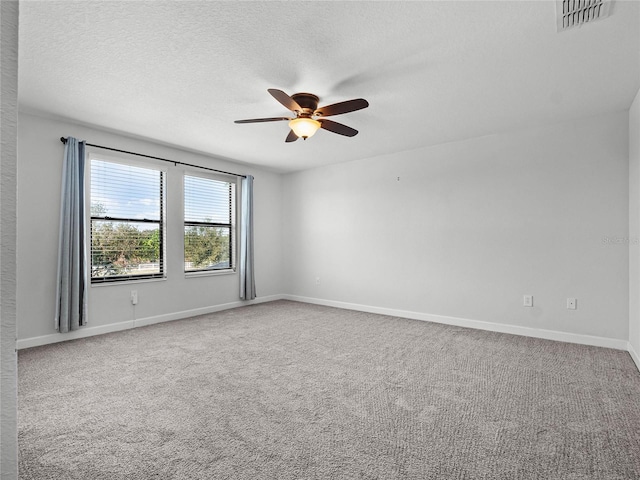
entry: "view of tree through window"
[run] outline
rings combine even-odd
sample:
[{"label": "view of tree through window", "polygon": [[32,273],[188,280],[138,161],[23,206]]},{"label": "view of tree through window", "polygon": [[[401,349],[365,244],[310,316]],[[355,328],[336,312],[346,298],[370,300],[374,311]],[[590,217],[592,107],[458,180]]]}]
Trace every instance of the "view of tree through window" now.
[{"label": "view of tree through window", "polygon": [[235,184],[203,177],[184,176],[184,242],[185,272],[221,270],[233,268],[233,257],[232,253],[233,239],[234,198]]},{"label": "view of tree through window", "polygon": [[164,173],[158,170],[94,159],[91,162],[91,274],[92,282],[110,281],[127,279],[163,277],[164,273],[163,257],[164,253],[163,239],[164,233],[163,205],[164,201]]},{"label": "view of tree through window", "polygon": [[[91,162],[90,212],[91,216],[91,279],[93,283],[150,278],[163,278],[165,274],[165,173],[160,170],[94,158]],[[235,207],[235,183],[202,176],[184,175],[184,272],[225,270],[233,269],[233,251]]]}]

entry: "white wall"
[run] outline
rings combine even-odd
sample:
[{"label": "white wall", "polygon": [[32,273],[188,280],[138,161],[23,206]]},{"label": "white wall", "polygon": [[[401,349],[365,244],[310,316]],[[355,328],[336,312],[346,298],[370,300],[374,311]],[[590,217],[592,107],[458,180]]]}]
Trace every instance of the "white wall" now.
[{"label": "white wall", "polygon": [[[51,335],[66,337],[55,332],[53,320],[60,193],[61,171],[63,148],[60,137],[72,136],[88,142],[242,174],[250,174],[255,177],[254,186],[256,282],[259,300],[282,293],[282,260],[281,175],[240,164],[236,164],[67,122],[21,113],[19,118],[18,165],[18,331],[19,345],[23,347],[52,340]],[[237,273],[193,278],[184,277],[181,238],[169,237],[167,243],[167,280],[93,286],[89,290],[89,324],[78,331],[82,334],[129,327],[135,319],[137,325],[197,314],[239,302],[239,281]],[[183,167],[168,164],[168,222],[181,218],[181,202],[169,200],[181,197],[181,176],[172,174],[181,172]],[[135,288],[139,295],[139,304],[135,307],[131,304],[129,292]],[[171,230],[179,233],[181,228]]]},{"label": "white wall", "polygon": [[0,1],[0,206],[0,477],[4,480],[14,480],[18,478],[17,417],[16,309],[16,205],[17,130],[18,48],[19,37],[18,32],[19,6],[17,1]]},{"label": "white wall", "polygon": [[[18,182],[18,309],[20,346],[27,346],[32,339],[56,337],[52,318],[61,163],[63,148],[58,137],[70,135],[96,143],[255,176],[257,287],[261,299],[287,294],[294,298],[418,315],[435,315],[491,323],[489,329],[502,326],[560,332],[626,342],[629,336],[631,243],[629,228],[629,113],[621,112],[558,125],[501,134],[295,173],[285,176],[83,126],[24,113],[20,114]],[[169,251],[169,271],[176,271],[166,281],[91,287],[89,323],[85,330],[123,326],[181,317],[237,303],[237,275],[191,278],[178,274],[183,254]],[[534,308],[521,307],[523,294],[534,295]],[[140,303],[133,309],[129,294],[132,287],[139,291]],[[566,310],[566,297],[578,297],[578,310]]]},{"label": "white wall", "polygon": [[[288,268],[286,290],[295,298],[345,305],[477,320],[494,324],[533,328],[617,340],[614,345],[626,345],[628,333],[628,214],[629,210],[628,113],[622,112],[545,127],[496,135],[325,167],[285,176],[285,248]],[[534,295],[534,308],[522,307],[523,294]],[[578,298],[578,310],[566,310],[566,297]]]},{"label": "white wall", "polygon": [[640,90],[629,110],[629,240],[629,306],[629,342],[631,346],[631,353],[640,369],[640,244],[640,119]]}]

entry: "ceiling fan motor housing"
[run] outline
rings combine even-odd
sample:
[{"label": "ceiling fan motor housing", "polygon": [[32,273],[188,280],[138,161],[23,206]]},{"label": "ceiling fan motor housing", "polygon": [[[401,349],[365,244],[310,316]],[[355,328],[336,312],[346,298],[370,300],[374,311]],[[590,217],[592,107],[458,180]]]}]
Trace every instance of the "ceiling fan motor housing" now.
[{"label": "ceiling fan motor housing", "polygon": [[315,111],[318,107],[319,97],[313,94],[309,93],[297,93],[290,96],[303,110],[300,115],[306,117],[306,116],[310,117]]}]

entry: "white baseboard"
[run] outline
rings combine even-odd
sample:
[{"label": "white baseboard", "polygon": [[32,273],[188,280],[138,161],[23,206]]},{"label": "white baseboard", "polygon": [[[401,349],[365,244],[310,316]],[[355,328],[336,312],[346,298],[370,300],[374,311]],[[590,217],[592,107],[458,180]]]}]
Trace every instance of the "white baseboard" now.
[{"label": "white baseboard", "polygon": [[192,317],[249,305],[268,302],[276,300],[283,299],[283,295],[270,295],[272,296],[260,297],[250,301],[238,301],[217,305],[182,311],[139,319],[134,320],[134,327],[137,327]]},{"label": "white baseboard", "polygon": [[629,345],[628,340],[623,340],[550,330],[503,324],[470,319],[430,314],[343,302],[291,295],[282,295],[283,299],[346,309],[386,315],[457,326],[476,329],[558,341],[602,347],[628,351]]},{"label": "white baseboard", "polygon": [[640,357],[628,341],[587,335],[503,324],[463,318],[429,314],[417,312],[379,307],[322,299],[284,294],[257,298],[251,301],[239,301],[131,320],[93,327],[88,326],[74,331],[62,334],[57,333],[17,340],[17,348],[22,349],[113,332],[221,311],[253,304],[268,302],[282,299],[372,313],[399,317],[489,331],[595,346],[628,351],[640,370]]},{"label": "white baseboard", "polygon": [[129,329],[134,327],[133,321],[129,320],[110,324],[93,327],[82,327],[81,329],[72,331],[65,333],[56,333],[22,339],[18,339],[16,343],[17,350],[54,343],[82,338],[114,332]]},{"label": "white baseboard", "polygon": [[272,296],[260,297],[250,301],[239,301],[205,307],[138,319],[132,320],[128,320],[110,324],[92,327],[88,326],[66,333],[55,333],[41,336],[22,339],[17,340],[17,349],[22,349],[87,337],[129,329],[158,323],[187,318],[248,305],[283,299],[284,295],[270,295]]},{"label": "white baseboard", "polygon": [[635,363],[639,371],[640,371],[640,355],[636,351],[630,342],[629,341],[627,350]]}]

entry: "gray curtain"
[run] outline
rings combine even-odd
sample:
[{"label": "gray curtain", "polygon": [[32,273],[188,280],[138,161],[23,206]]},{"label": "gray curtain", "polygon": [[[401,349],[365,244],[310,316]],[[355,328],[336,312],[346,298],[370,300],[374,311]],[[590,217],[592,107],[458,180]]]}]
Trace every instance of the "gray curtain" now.
[{"label": "gray curtain", "polygon": [[240,290],[240,298],[244,300],[251,300],[256,298],[256,294],[254,274],[253,215],[253,176],[247,175],[241,182],[241,201],[240,210],[241,214],[239,230],[239,243],[240,241],[239,256]]},{"label": "gray curtain", "polygon": [[85,160],[85,142],[80,142],[72,137],[68,137],[65,148],[63,166],[59,243],[58,258],[55,327],[62,333],[77,329],[86,323],[86,316],[87,304],[86,298],[87,278],[87,262],[85,234],[85,201],[84,182]]}]

